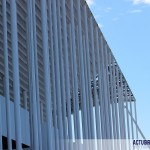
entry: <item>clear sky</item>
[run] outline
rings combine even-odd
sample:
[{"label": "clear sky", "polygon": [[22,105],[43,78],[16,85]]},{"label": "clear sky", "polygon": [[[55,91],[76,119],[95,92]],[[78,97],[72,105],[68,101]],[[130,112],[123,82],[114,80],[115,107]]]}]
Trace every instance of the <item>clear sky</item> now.
[{"label": "clear sky", "polygon": [[143,132],[147,139],[150,139],[150,0],[87,0],[90,7],[94,16],[98,23],[112,51],[122,71],[125,76],[134,95],[137,101],[137,110],[138,124]]}]

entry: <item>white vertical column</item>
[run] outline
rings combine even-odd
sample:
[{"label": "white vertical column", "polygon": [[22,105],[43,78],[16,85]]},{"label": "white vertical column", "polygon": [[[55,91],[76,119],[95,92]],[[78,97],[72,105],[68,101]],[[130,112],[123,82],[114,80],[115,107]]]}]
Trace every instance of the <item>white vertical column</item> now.
[{"label": "white vertical column", "polygon": [[64,136],[63,137],[62,121],[62,114],[61,97],[60,82],[60,71],[59,60],[58,45],[58,34],[57,23],[57,19],[56,15],[57,17],[56,6],[56,1],[52,1],[52,5],[53,19],[53,25],[54,29],[53,27],[54,33],[54,46],[55,52],[54,56],[55,60],[55,69],[56,85],[56,93],[57,105],[58,115],[58,119],[59,123],[58,121],[59,130],[60,140],[61,138],[60,143],[61,141],[60,149],[64,150],[62,149],[64,149],[63,145],[62,140]]},{"label": "white vertical column", "polygon": [[74,82],[74,92],[75,96],[74,103],[74,112],[75,110],[74,114],[76,119],[77,129],[76,127],[77,133],[77,139],[81,139],[80,125],[79,112],[79,105],[78,90],[78,81],[77,76],[78,78],[77,73],[77,64],[76,51],[77,49],[75,41],[75,30],[74,15],[74,3],[73,1],[75,0],[70,0],[71,17],[71,28],[72,44],[72,50],[73,66]]},{"label": "white vertical column", "polygon": [[70,93],[70,82],[69,71],[68,56],[68,46],[67,35],[67,31],[66,16],[66,0],[61,0],[62,2],[62,20],[63,34],[64,44],[63,42],[64,46],[64,64],[66,78],[65,81],[67,93],[66,91],[67,104],[68,122],[69,135],[69,139],[72,140],[72,130],[71,115],[71,104],[70,100],[71,102]]},{"label": "white vertical column", "polygon": [[133,118],[132,107],[132,95],[130,94],[132,94],[130,90],[129,92],[129,96],[130,108],[131,118],[130,116],[131,120],[131,131],[132,139],[134,139],[134,134],[133,121],[132,116]]},{"label": "white vertical column", "polygon": [[119,123],[119,129],[118,129],[120,132],[120,138],[123,139],[123,132],[122,134],[123,130],[122,118],[123,120],[122,116],[123,118],[122,113],[123,113],[121,107],[121,94],[120,96],[121,90],[121,86],[120,88],[121,84],[119,81],[119,73],[118,69],[119,69],[117,65],[116,67],[116,74],[117,88],[117,94],[116,92],[118,99],[118,107],[119,111],[118,114],[119,112],[118,116],[119,115],[118,119]]},{"label": "white vertical column", "polygon": [[86,54],[85,52],[86,56],[86,60],[87,66],[86,65],[87,69],[87,78],[88,82],[87,80],[88,91],[88,95],[89,99],[87,99],[89,102],[89,107],[88,105],[89,109],[88,107],[89,111],[90,125],[91,137],[89,138],[93,139],[95,138],[94,125],[93,111],[93,107],[91,87],[91,82],[90,69],[91,71],[90,67],[90,63],[89,48],[89,40],[88,29],[87,18],[88,20],[87,15],[87,7],[88,6],[84,5],[84,21],[85,25],[84,23],[85,31],[85,44]]},{"label": "white vertical column", "polygon": [[47,125],[47,135],[48,149],[52,149],[52,139],[53,135],[52,120],[52,107],[51,98],[50,75],[50,67],[49,56],[48,39],[47,22],[47,7],[46,7],[47,5],[46,0],[42,0],[41,3],[41,8],[42,24],[42,30],[43,52],[44,74],[45,93],[46,109],[46,117],[47,121],[46,119]]},{"label": "white vertical column", "polygon": [[35,25],[34,14],[35,16],[34,4],[35,6],[35,1],[32,1],[28,0],[27,6],[28,8],[28,34],[27,32],[28,38],[28,54],[30,65],[29,72],[29,76],[30,98],[30,112],[32,117],[31,124],[30,128],[33,129],[33,139],[32,144],[33,148],[38,150],[39,148],[39,142],[38,137],[39,139],[37,124],[38,124],[37,117],[37,109],[36,104],[37,106],[36,99],[37,101],[36,88],[35,70],[35,56],[34,58],[35,52],[35,44],[36,46],[35,37],[35,31],[34,27],[36,27]]},{"label": "white vertical column", "polygon": [[125,81],[125,96],[126,108],[126,112],[127,124],[128,138],[129,140],[130,138],[130,129],[129,120],[129,116],[128,109],[129,111],[128,106],[128,98],[127,87],[127,83]]},{"label": "white vertical column", "polygon": [[75,103],[75,93],[74,78],[74,73],[73,62],[74,64],[73,59],[73,55],[72,48],[73,50],[72,45],[72,40],[71,27],[71,23],[69,26],[69,32],[70,46],[70,56],[71,60],[70,58],[71,62],[70,61],[71,65],[71,80],[72,82],[71,83],[72,87],[71,85],[72,91],[72,103],[73,107],[72,105],[73,112],[73,116],[74,118],[73,117],[74,121],[74,139],[77,139],[77,123],[76,116],[76,112],[75,108],[76,110]]},{"label": "white vertical column", "polygon": [[101,43],[102,47],[101,51],[102,67],[102,76],[103,74],[102,79],[103,85],[104,91],[103,89],[104,99],[104,106],[105,122],[105,133],[104,138],[109,138],[110,136],[110,120],[109,116],[110,118],[109,113],[110,115],[109,110],[110,112],[109,108],[109,104],[108,106],[109,101],[109,97],[108,86],[108,73],[107,75],[108,66],[106,60],[108,59],[107,56],[107,47],[106,42],[102,39],[104,38],[100,39],[103,41]]},{"label": "white vertical column", "polygon": [[36,88],[36,103],[37,111],[36,109],[37,113],[38,129],[38,131],[39,149],[42,149],[42,136],[41,121],[40,106],[40,101],[39,86],[39,82],[38,67],[38,63],[37,48],[37,41],[36,32],[37,34],[36,27],[36,19],[35,4],[36,6],[35,0],[31,1],[33,2],[32,6],[33,10],[32,8],[33,25],[33,29],[34,43],[34,57],[35,61],[34,59],[35,66],[34,64],[35,70],[35,80],[36,84],[35,82],[36,86],[35,84]]},{"label": "white vertical column", "polygon": [[104,45],[103,41],[103,37],[101,34],[100,39],[100,46],[99,59],[100,59],[99,61],[99,65],[98,65],[100,68],[98,75],[99,74],[100,81],[99,81],[100,83],[98,84],[102,86],[100,86],[101,88],[101,98],[100,103],[101,119],[101,124],[102,122],[101,127],[102,135],[102,139],[105,139],[106,137],[106,128],[107,130],[106,126],[107,124],[106,119],[105,104],[105,95],[104,82],[105,78],[104,80],[104,60],[103,60],[104,58],[103,53]]},{"label": "white vertical column", "polygon": [[110,108],[111,110],[110,103],[110,87],[109,89],[110,85],[109,81],[108,66],[108,46],[106,42],[104,54],[105,58],[105,68],[106,66],[105,71],[106,75],[105,76],[105,81],[104,79],[105,82],[104,87],[106,84],[106,88],[105,91],[106,89],[105,95],[106,93],[106,98],[105,103],[106,101],[106,106],[107,110],[106,108],[106,113],[108,120],[107,138],[110,139],[112,136],[112,132],[111,117],[111,112]]},{"label": "white vertical column", "polygon": [[126,112],[126,117],[127,121],[126,119],[127,125],[127,134],[128,134],[127,139],[128,141],[127,146],[130,150],[131,145],[130,147],[130,141],[129,141],[131,136],[130,135],[130,129],[129,118],[129,114],[128,110],[129,112],[128,105],[128,90],[127,92],[128,88],[126,81],[124,87],[125,85],[125,96],[126,110],[125,108]]},{"label": "white vertical column", "polygon": [[15,111],[15,117],[16,135],[16,148],[17,150],[21,150],[22,148],[21,128],[21,124],[20,111],[20,90],[19,73],[19,60],[18,47],[18,43],[17,26],[17,15],[16,4],[16,0],[11,0],[10,6],[11,12],[10,10],[11,18],[11,31],[12,47],[12,56],[13,72],[13,85],[14,95]]},{"label": "white vertical column", "polygon": [[57,6],[58,10],[57,8],[58,16],[57,14],[58,18],[58,40],[59,38],[58,42],[59,46],[58,45],[59,51],[60,67],[60,76],[61,90],[61,94],[63,109],[62,108],[63,114],[63,124],[64,134],[64,138],[67,139],[67,127],[66,129],[67,122],[66,105],[66,94],[65,90],[66,88],[65,79],[66,81],[64,73],[66,65],[65,67],[64,64],[63,54],[62,43],[62,38],[63,40],[62,33],[62,29],[61,18],[61,14],[60,9],[61,11],[60,4],[60,0],[57,0]]},{"label": "white vertical column", "polygon": [[83,55],[83,50],[82,35],[81,20],[81,9],[80,0],[77,0],[77,11],[78,9],[77,13],[78,27],[79,31],[78,29],[78,33],[79,51],[80,66],[81,76],[81,85],[80,89],[81,97],[81,103],[83,111],[82,121],[84,122],[82,122],[83,126],[83,137],[84,139],[88,138],[88,127],[87,120],[86,105],[86,100],[85,87],[84,74],[83,69],[84,71]]},{"label": "white vertical column", "polygon": [[[51,67],[52,76],[52,80],[53,78],[52,83],[53,99],[53,107],[54,105],[53,110],[54,126],[54,128],[55,140],[52,141],[55,141],[55,150],[58,150],[59,148],[59,143],[58,138],[59,140],[58,133],[58,127],[57,129],[58,125],[57,116],[56,99],[56,93],[55,78],[55,72],[54,59],[54,55],[53,40],[53,36],[52,21],[52,15],[53,17],[52,11],[52,7],[51,9],[52,4],[51,0],[48,0],[48,6],[49,18],[49,22],[50,38],[50,48],[51,54],[50,52],[51,58],[51,60],[50,60],[52,68]],[[62,99],[64,99],[64,95],[62,93]],[[65,115],[65,114],[66,113],[62,114]],[[60,43],[59,45],[61,45]]]},{"label": "white vertical column", "polygon": [[93,21],[92,17],[90,17],[90,25],[91,39],[91,44],[92,58],[93,73],[93,82],[94,86],[93,89],[94,87],[93,91],[94,89],[94,94],[95,108],[95,113],[96,119],[95,117],[96,125],[96,131],[97,139],[100,139],[100,122],[99,118],[100,120],[99,108],[98,97],[97,93],[96,80],[96,74],[95,59],[95,53],[94,44],[94,40]]},{"label": "white vertical column", "polygon": [[[5,92],[5,98],[6,106],[7,126],[7,136],[8,150],[12,150],[11,134],[11,127],[10,112],[10,97],[9,93],[10,95],[9,90],[9,69],[8,62],[9,64],[8,59],[8,50],[7,35],[7,13],[6,4],[6,0],[3,0],[2,6],[3,12],[3,36],[4,40],[3,38],[4,48],[4,65],[5,65],[4,69],[4,73],[5,77],[4,76],[5,83],[4,81],[5,85],[4,84]],[[0,148],[1,150],[1,145]]]},{"label": "white vertical column", "polygon": [[124,91],[123,86],[123,78],[122,73],[120,70],[120,74],[118,74],[120,77],[120,96],[121,100],[120,98],[121,102],[121,106],[122,120],[122,137],[123,141],[121,141],[121,145],[123,150],[126,150],[127,148],[126,141],[125,143],[126,135],[126,129],[125,118],[125,114],[124,110],[125,112],[124,104],[125,100],[124,93],[123,89]]},{"label": "white vertical column", "polygon": [[136,125],[135,123],[136,127],[136,139],[138,139],[138,132],[137,121],[137,117],[136,104],[136,100],[134,100],[134,109],[135,117]]},{"label": "white vertical column", "polygon": [[114,106],[115,110],[115,114],[116,126],[116,138],[119,139],[119,130],[118,117],[118,113],[117,100],[116,87],[116,73],[115,75],[116,70],[116,66],[115,62],[116,64],[115,59],[113,59],[113,83],[114,97],[114,104],[115,108]]},{"label": "white vertical column", "polygon": [[125,109],[124,106],[125,98],[124,93],[123,89],[124,91],[123,86],[123,77],[121,72],[120,77],[121,91],[121,106],[122,114],[123,128],[123,139],[126,139],[126,131],[125,118],[125,111],[124,113]]},{"label": "white vertical column", "polygon": [[113,76],[112,72],[113,74],[112,69],[112,55],[110,51],[108,55],[109,55],[108,61],[109,67],[110,78],[110,82],[111,86],[110,84],[111,92],[111,103],[110,101],[111,105],[112,119],[113,127],[112,138],[115,139],[116,139],[116,129],[117,131],[116,126],[115,113],[114,102],[114,98],[113,83]]},{"label": "white vertical column", "polygon": [[[84,60],[84,66],[85,80],[85,89],[86,93],[85,91],[86,95],[86,101],[87,107],[86,105],[87,109],[87,116],[90,116],[89,103],[89,98],[88,85],[88,81],[87,68],[88,68],[87,65],[87,56],[86,58],[87,53],[86,55],[87,52],[85,40],[85,36],[83,34],[83,50],[84,56],[83,54]],[[90,121],[90,117],[87,117],[88,127],[88,131],[89,135],[88,133],[88,139],[91,139],[91,128]]]},{"label": "white vertical column", "polygon": [[98,27],[96,27],[96,32],[95,30],[96,34],[96,42],[97,56],[96,55],[97,61],[97,65],[98,69],[97,67],[98,73],[98,83],[99,91],[98,89],[99,97],[99,103],[98,103],[100,106],[100,125],[101,129],[100,134],[100,138],[101,138],[103,137],[102,132],[105,132],[103,131],[104,129],[104,117],[103,112],[104,114],[103,101],[103,93],[102,95],[103,90],[101,89],[103,89],[102,84],[102,78],[101,65],[100,50],[99,43],[100,43],[102,44],[100,39],[99,30],[98,32]]}]

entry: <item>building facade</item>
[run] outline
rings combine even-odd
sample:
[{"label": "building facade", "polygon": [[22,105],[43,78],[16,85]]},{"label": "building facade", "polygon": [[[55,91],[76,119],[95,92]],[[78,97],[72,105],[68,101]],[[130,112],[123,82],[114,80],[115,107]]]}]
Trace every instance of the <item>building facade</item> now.
[{"label": "building facade", "polygon": [[145,138],[137,124],[136,107],[136,100],[109,47],[85,0],[0,0],[0,109],[0,149],[15,149],[19,150],[23,149],[38,150],[59,150],[74,149],[74,144],[77,140],[84,144],[84,140],[103,139],[137,139],[140,137]]}]

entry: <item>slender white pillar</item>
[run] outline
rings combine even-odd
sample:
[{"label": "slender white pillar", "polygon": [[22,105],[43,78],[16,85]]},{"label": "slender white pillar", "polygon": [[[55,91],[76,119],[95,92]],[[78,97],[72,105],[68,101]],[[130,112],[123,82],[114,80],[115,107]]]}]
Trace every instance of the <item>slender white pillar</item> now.
[{"label": "slender white pillar", "polygon": [[[53,140],[55,145],[55,150],[59,150],[59,142],[58,138],[59,139],[57,131],[59,130],[57,130],[58,128],[58,123],[57,118],[58,118],[57,114],[56,97],[56,92],[55,77],[55,73],[54,58],[54,53],[53,40],[53,36],[52,21],[52,10],[51,8],[52,4],[51,0],[48,0],[48,6],[49,18],[49,22],[50,38],[50,50],[51,60],[50,60],[52,68],[51,67],[52,76],[52,80],[53,78],[52,83],[53,99],[53,116],[55,116],[54,119],[54,128],[55,140]],[[62,95],[61,95],[63,100],[63,98],[65,97]],[[62,114],[65,115],[65,114],[66,113]],[[60,43],[59,45],[61,45]]]},{"label": "slender white pillar", "polygon": [[4,69],[4,73],[5,77],[4,76],[5,83],[4,81],[5,85],[4,84],[5,92],[5,98],[6,106],[7,126],[7,138],[8,150],[12,150],[11,132],[11,127],[10,112],[10,98],[9,83],[9,69],[8,62],[9,64],[8,59],[8,48],[7,44],[8,46],[7,39],[7,15],[6,0],[3,0],[2,6],[3,12],[3,34],[4,40],[3,38],[4,48],[4,65],[5,65]]},{"label": "slender white pillar", "polygon": [[[131,116],[132,116],[133,116],[132,109],[132,95],[130,94],[132,94],[130,90],[129,92],[129,96],[130,110]],[[133,122],[132,117],[131,118],[131,131],[132,139],[134,139],[134,133]]]},{"label": "slender white pillar", "polygon": [[[134,100],[134,107],[135,119],[136,123],[137,123],[137,117],[136,104],[136,100]],[[138,138],[138,129],[136,124],[136,138],[137,140]]]},{"label": "slender white pillar", "polygon": [[91,39],[91,43],[92,59],[93,77],[93,83],[94,87],[93,88],[94,92],[94,96],[92,97],[94,97],[95,105],[95,113],[96,119],[95,117],[96,125],[96,131],[97,139],[100,139],[100,121],[99,106],[98,97],[97,93],[96,80],[96,74],[95,59],[95,55],[94,40],[93,21],[92,17],[90,17],[90,25]]},{"label": "slender white pillar", "polygon": [[34,9],[35,1],[31,2],[30,0],[28,2],[28,48],[29,58],[30,66],[29,75],[30,79],[29,77],[30,91],[30,103],[32,104],[30,108],[30,113],[31,113],[33,117],[32,118],[31,126],[30,126],[33,130],[33,139],[32,144],[33,148],[37,148],[38,150],[38,142],[39,144],[38,137],[39,137],[37,127],[38,122],[37,121],[37,116],[36,101],[37,97],[36,96],[36,92],[35,69],[35,62],[34,51],[35,47],[34,30],[34,22],[35,24],[33,17],[35,14]]},{"label": "slender white pillar", "polygon": [[101,127],[102,135],[102,139],[105,139],[106,137],[106,123],[107,125],[106,121],[106,117],[105,106],[105,97],[104,90],[105,92],[104,87],[104,69],[103,60],[104,62],[103,58],[104,60],[103,53],[104,45],[103,41],[103,37],[101,34],[100,39],[100,45],[99,60],[100,58],[99,63],[99,65],[98,65],[100,68],[98,75],[100,79],[100,81],[99,85],[102,85],[100,86],[101,88],[101,95],[102,93],[101,98],[100,104],[101,118],[101,124],[102,122]]},{"label": "slender white pillar", "polygon": [[112,56],[110,51],[109,53],[108,56],[109,54],[108,63],[109,67],[110,79],[110,83],[111,95],[111,99],[110,104],[111,102],[111,107],[112,121],[113,127],[112,134],[112,138],[115,139],[116,139],[116,129],[117,131],[116,126],[115,113],[114,102],[114,98],[113,83],[113,79],[112,64]]},{"label": "slender white pillar", "polygon": [[123,86],[123,78],[122,73],[120,73],[120,77],[121,91],[121,105],[122,115],[123,129],[123,139],[126,139],[126,130],[125,117],[125,111],[124,106],[125,98],[124,93],[123,89],[124,91]]},{"label": "slender white pillar", "polygon": [[51,92],[50,73],[50,65],[49,56],[48,39],[47,22],[47,5],[46,0],[42,0],[41,3],[41,8],[42,24],[42,30],[43,52],[43,56],[44,72],[44,76],[45,92],[46,109],[46,115],[47,131],[47,140],[48,148],[49,150],[52,149],[52,139],[53,135],[52,120],[52,113]]},{"label": "slender white pillar", "polygon": [[121,107],[121,94],[120,96],[121,90],[121,86],[120,88],[121,83],[119,83],[119,74],[118,76],[119,72],[118,69],[119,69],[117,65],[116,68],[116,74],[117,88],[117,94],[116,92],[118,99],[117,103],[118,101],[118,111],[119,109],[118,114],[119,112],[118,117],[119,115],[118,119],[119,125],[119,129],[118,129],[120,132],[120,138],[123,139],[123,132],[122,134],[123,130],[122,118],[123,120],[122,116],[122,112],[123,114]]},{"label": "slender white pillar", "polygon": [[71,121],[72,123],[71,118],[71,104],[70,100],[71,102],[70,93],[70,83],[69,70],[69,66],[68,62],[69,64],[68,55],[68,48],[67,33],[66,15],[66,0],[61,0],[62,2],[62,22],[63,34],[64,44],[63,42],[64,48],[64,60],[65,76],[66,78],[65,79],[66,89],[67,93],[66,91],[67,106],[68,120],[69,138],[71,141],[73,137],[72,136],[72,125]]},{"label": "slender white pillar", "polygon": [[106,75],[105,76],[105,81],[104,79],[105,82],[104,87],[106,84],[106,89],[105,89],[107,94],[106,95],[106,101],[105,99],[106,104],[107,108],[106,106],[107,110],[106,108],[106,113],[108,120],[108,125],[107,134],[107,138],[110,139],[112,138],[112,132],[111,117],[111,113],[110,108],[111,110],[110,103],[110,85],[109,80],[108,65],[108,51],[109,51],[107,43],[105,45],[104,57],[105,55],[105,68],[106,66],[105,71]]},{"label": "slender white pillar", "polygon": [[[66,150],[68,149],[67,138],[71,139],[70,138],[70,135],[69,137],[71,131],[67,129],[70,129],[71,119],[68,120],[68,116],[69,118],[71,118],[71,110],[70,113],[68,111],[68,106],[66,110],[66,105],[69,105],[67,104],[69,103],[66,104],[66,100],[68,102],[68,98],[67,97],[68,93],[66,92],[68,92],[66,84],[66,79],[67,81],[66,74],[67,72],[66,71],[65,58],[66,60],[65,54],[62,53],[66,50],[65,46],[63,51],[63,46],[61,45],[65,45],[61,42],[63,41],[62,39],[64,38],[64,34],[66,34],[66,31],[62,32],[64,33],[63,35],[61,30],[65,28],[64,27],[61,21],[61,14],[64,12],[61,12],[61,7],[59,7],[63,5],[62,3],[60,6],[60,0],[57,0],[57,8],[58,16],[57,14],[58,20],[58,37],[59,41],[58,39],[59,47],[58,45],[59,51],[59,58],[60,62],[59,60],[60,66],[60,79],[61,89],[62,111],[63,126],[64,134],[64,138],[66,141],[64,142],[65,146],[65,148]],[[67,46],[67,50],[68,52],[68,48]],[[68,113],[70,114],[70,117],[69,116]],[[68,126],[68,128],[65,127]],[[62,11],[64,11],[63,9]],[[64,54],[64,58],[63,56]]]},{"label": "slender white pillar", "polygon": [[[86,52],[87,54],[86,44],[85,37],[83,34],[83,50],[84,56],[83,54],[84,58],[84,67],[85,79],[85,83],[86,97],[86,101],[87,107],[86,105],[87,109],[87,116],[90,116],[89,103],[89,95],[88,88],[88,84],[89,80],[88,82],[87,68],[87,59],[86,54],[87,56]],[[91,128],[90,121],[90,117],[87,117],[88,127],[88,131],[89,135],[88,133],[88,139],[91,139]]]},{"label": "slender white pillar", "polygon": [[[44,112],[40,113],[40,98],[39,85],[39,81],[38,66],[38,60],[37,56],[38,58],[37,53],[37,46],[36,44],[34,53],[35,55],[35,65],[36,63],[35,68],[35,73],[36,87],[36,95],[37,99],[36,97],[37,105],[37,112],[38,126],[38,131],[39,137],[38,135],[39,139],[39,149],[42,150],[42,141],[43,143],[42,134],[42,126],[41,128],[42,121],[41,123],[43,115],[41,114]],[[34,33],[36,33],[35,31]]]},{"label": "slender white pillar", "polygon": [[119,130],[118,117],[118,111],[117,100],[116,87],[116,73],[115,75],[116,69],[116,63],[114,58],[113,60],[113,82],[114,96],[114,100],[115,112],[116,126],[116,138],[119,139]]},{"label": "slender white pillar", "polygon": [[107,88],[108,88],[107,85],[108,87],[107,78],[107,73],[108,65],[107,67],[106,62],[107,56],[106,58],[107,49],[105,41],[104,41],[102,37],[102,43],[101,41],[102,47],[101,51],[102,67],[102,77],[103,81],[102,79],[103,84],[103,88],[104,88],[103,92],[104,96],[104,106],[105,122],[105,129],[104,129],[105,131],[104,138],[109,138],[110,131],[109,128],[110,130],[109,124],[110,126],[109,121],[109,116],[108,101],[109,101],[108,94],[109,94]]},{"label": "slender white pillar", "polygon": [[15,124],[16,128],[15,132],[16,136],[16,148],[17,150],[21,150],[22,148],[21,128],[21,124],[20,109],[20,90],[19,73],[19,60],[18,47],[18,43],[17,26],[17,13],[16,4],[16,0],[11,0],[10,3],[11,25],[11,31],[12,47],[12,56],[13,72],[13,85],[14,95],[15,111]]},{"label": "slender white pillar", "polygon": [[126,109],[126,113],[127,123],[127,127],[128,139],[130,139],[130,129],[129,120],[128,107],[128,98],[127,87],[127,83],[125,81],[125,95]]},{"label": "slender white pillar", "polygon": [[36,18],[35,5],[36,5],[34,0],[33,1],[32,7],[33,9],[33,15],[32,13],[33,17],[33,26],[34,42],[34,48],[35,46],[34,51],[35,67],[35,78],[36,82],[35,80],[36,84],[36,96],[37,112],[38,128],[39,145],[39,149],[41,150],[42,148],[42,135],[41,120],[42,120],[41,117],[42,117],[40,113],[40,98],[39,85],[39,81],[38,66],[38,59],[37,44],[37,39],[36,35],[37,31],[36,26]]},{"label": "slender white pillar", "polygon": [[86,105],[86,101],[85,97],[86,98],[85,90],[84,71],[83,73],[84,68],[83,57],[83,50],[82,35],[81,20],[81,9],[80,0],[77,0],[77,7],[78,11],[77,12],[78,28],[78,35],[79,49],[79,53],[80,67],[81,75],[80,79],[81,77],[81,83],[80,81],[81,85],[80,89],[81,99],[81,103],[83,111],[82,113],[83,113],[82,119],[83,123],[82,121],[83,125],[83,139],[89,138],[88,137],[88,127],[87,120]]},{"label": "slender white pillar", "polygon": [[[125,144],[127,144],[124,140],[126,140],[126,131],[125,116],[125,111],[124,113],[125,109],[124,106],[125,98],[124,93],[123,89],[124,91],[123,86],[123,78],[121,70],[120,73],[118,75],[120,78],[120,96],[121,100],[120,98],[121,102],[121,109],[122,117],[121,115],[122,119],[122,135],[121,139],[123,139],[123,142],[122,140],[121,143],[121,147],[122,145],[121,149],[126,150],[127,149],[127,145]],[[120,71],[119,67],[118,68]]]},{"label": "slender white pillar", "polygon": [[81,139],[80,125],[79,112],[79,106],[78,91],[78,81],[77,76],[78,78],[77,71],[77,59],[76,55],[77,47],[75,41],[75,30],[74,15],[74,3],[73,1],[75,0],[70,0],[71,17],[71,27],[72,43],[72,53],[73,57],[72,55],[73,59],[73,68],[74,74],[73,72],[74,76],[74,90],[75,90],[74,92],[75,96],[74,105],[74,109],[75,113],[74,113],[76,120],[77,126],[76,131],[77,129],[77,139]]},{"label": "slender white pillar", "polygon": [[36,96],[37,112],[38,128],[39,146],[39,149],[42,149],[42,133],[41,129],[42,131],[41,125],[41,121],[40,106],[40,98],[39,85],[39,81],[38,66],[38,58],[37,54],[38,56],[37,47],[37,39],[36,35],[37,31],[36,22],[36,15],[35,4],[36,6],[35,0],[33,0],[33,5],[32,3],[33,11],[32,9],[33,15],[32,13],[33,17],[33,29],[34,33],[33,31],[34,39],[34,48],[35,46],[34,51],[34,56],[35,62],[34,60],[35,66],[34,64],[35,70],[35,78],[36,82],[35,80],[36,84]]},{"label": "slender white pillar", "polygon": [[57,19],[56,15],[57,17],[56,6],[56,1],[52,1],[52,5],[53,19],[53,23],[54,39],[54,46],[55,52],[54,56],[55,60],[55,75],[56,83],[55,81],[56,85],[56,95],[57,103],[58,119],[59,135],[61,140],[60,141],[60,149],[62,149],[63,150],[64,148],[62,141],[63,137],[64,137],[63,134],[62,125],[63,127],[62,122],[62,112],[61,97],[60,92],[61,94],[60,85],[60,71],[59,60],[58,45],[58,34],[57,23]]},{"label": "slender white pillar", "polygon": [[90,127],[91,137],[89,138],[93,139],[95,138],[94,125],[93,111],[93,107],[91,87],[91,82],[90,69],[91,71],[90,67],[90,63],[89,48],[89,38],[88,31],[88,27],[87,18],[88,20],[87,15],[87,7],[88,6],[84,5],[84,18],[85,34],[85,44],[86,54],[85,52],[86,56],[86,60],[87,66],[86,64],[87,70],[87,78],[88,82],[87,80],[88,91],[88,95],[89,99],[86,100],[89,101],[89,105],[88,108],[89,106],[88,110],[89,108]]},{"label": "slender white pillar", "polygon": [[101,43],[100,36],[102,35],[99,35],[98,27],[96,27],[96,32],[95,30],[96,34],[96,44],[97,54],[96,59],[97,57],[97,63],[98,77],[98,84],[99,90],[98,88],[99,98],[100,112],[100,128],[101,126],[100,134],[100,138],[101,138],[103,137],[102,132],[105,132],[103,131],[104,129],[104,117],[103,112],[104,110],[102,102],[103,100],[103,96],[102,92],[103,92],[102,88],[103,90],[102,85],[102,78],[101,65],[100,52],[100,48],[99,43]]},{"label": "slender white pillar", "polygon": [[71,85],[72,93],[72,98],[71,96],[72,102],[72,107],[73,113],[72,113],[74,121],[74,137],[73,137],[75,141],[77,138],[77,123],[76,116],[76,112],[75,108],[76,110],[75,103],[75,93],[74,78],[74,73],[73,62],[74,64],[73,59],[73,55],[72,48],[73,50],[72,45],[72,40],[71,27],[71,23],[69,26],[69,32],[70,46],[70,56],[71,60],[70,58],[71,62],[70,61],[71,65],[71,81],[72,81],[71,83],[72,87]]}]

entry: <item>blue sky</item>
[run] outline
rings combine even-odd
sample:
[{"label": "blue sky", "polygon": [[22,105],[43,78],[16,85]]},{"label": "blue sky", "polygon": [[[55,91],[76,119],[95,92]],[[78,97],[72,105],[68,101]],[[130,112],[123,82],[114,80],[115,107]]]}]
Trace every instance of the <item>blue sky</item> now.
[{"label": "blue sky", "polygon": [[138,123],[140,127],[147,139],[150,139],[150,0],[92,0],[87,0],[92,12],[100,27],[109,45],[117,60],[120,67],[128,82],[137,101],[137,111]]}]

